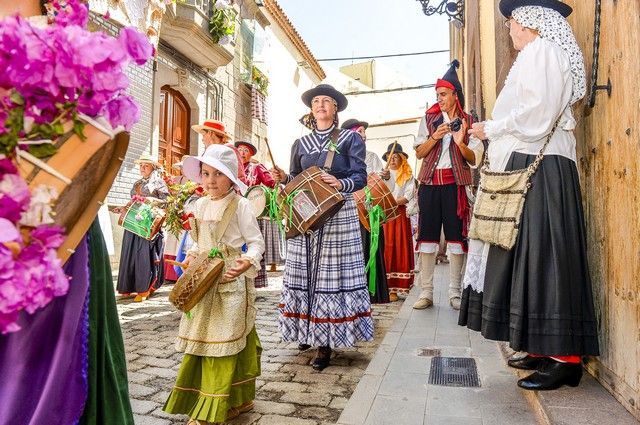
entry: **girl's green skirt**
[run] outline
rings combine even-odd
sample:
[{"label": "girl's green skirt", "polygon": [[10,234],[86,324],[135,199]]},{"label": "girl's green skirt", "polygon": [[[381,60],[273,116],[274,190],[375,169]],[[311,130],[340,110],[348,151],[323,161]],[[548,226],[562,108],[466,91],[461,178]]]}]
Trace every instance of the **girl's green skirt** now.
[{"label": "girl's green skirt", "polygon": [[228,410],[233,407],[238,407],[255,399],[255,379],[261,374],[260,363],[260,357],[262,349],[255,327],[248,335],[245,348],[237,354],[223,357],[208,357],[185,354],[175,384],[163,409],[166,413],[187,415],[193,419],[210,422],[226,422]]}]

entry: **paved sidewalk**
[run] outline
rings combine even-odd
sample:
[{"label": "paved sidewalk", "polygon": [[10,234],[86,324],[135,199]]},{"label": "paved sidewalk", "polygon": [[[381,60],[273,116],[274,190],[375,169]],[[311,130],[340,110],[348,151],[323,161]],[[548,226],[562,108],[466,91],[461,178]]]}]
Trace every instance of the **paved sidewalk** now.
[{"label": "paved sidewalk", "polygon": [[[404,304],[338,420],[338,424],[351,425],[369,424],[418,425],[425,424],[429,425],[444,424],[451,425],[536,424],[536,418],[522,392],[516,385],[517,378],[504,362],[497,343],[486,340],[479,334],[457,325],[458,313],[449,306],[447,294],[448,278],[448,266],[441,265],[436,268],[434,307],[424,310],[413,310],[412,306],[419,294],[421,288],[415,287]],[[473,357],[476,361],[481,388],[446,387],[427,384],[432,357],[418,354],[423,349],[440,349],[440,356],[461,357]]]}]

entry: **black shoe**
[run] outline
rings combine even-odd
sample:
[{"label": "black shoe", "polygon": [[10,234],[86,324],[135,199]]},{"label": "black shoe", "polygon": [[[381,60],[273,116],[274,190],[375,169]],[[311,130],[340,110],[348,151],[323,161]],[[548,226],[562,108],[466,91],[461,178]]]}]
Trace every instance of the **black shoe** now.
[{"label": "black shoe", "polygon": [[299,352],[300,351],[305,351],[307,350],[312,347],[308,344],[304,344],[302,343],[298,345]]},{"label": "black shoe", "polygon": [[319,347],[317,355],[312,364],[312,368],[317,371],[322,371],[330,365],[331,349],[330,347]]},{"label": "black shoe", "polygon": [[515,358],[511,358],[507,361],[509,366],[517,369],[526,370],[536,370],[544,364],[544,357],[534,357],[527,355],[524,357]]},{"label": "black shoe", "polygon": [[579,386],[582,375],[582,363],[564,363],[555,361],[547,358],[545,364],[537,371],[525,378],[518,380],[518,387],[528,390],[542,391],[547,390],[554,390],[566,385],[573,387]]}]

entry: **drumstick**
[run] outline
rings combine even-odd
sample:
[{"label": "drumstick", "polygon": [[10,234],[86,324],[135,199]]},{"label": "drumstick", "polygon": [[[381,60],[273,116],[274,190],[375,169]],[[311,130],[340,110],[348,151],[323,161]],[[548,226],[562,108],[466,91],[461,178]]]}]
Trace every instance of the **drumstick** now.
[{"label": "drumstick", "polygon": [[268,154],[271,160],[272,164],[274,168],[277,168],[268,142],[268,138],[267,140],[266,136],[264,140],[267,148]]},{"label": "drumstick", "polygon": [[188,267],[188,264],[181,262],[176,261],[174,260],[170,260],[166,259],[165,262],[171,265],[180,267],[181,268],[184,270],[185,269]]},{"label": "drumstick", "polygon": [[384,170],[386,171],[389,169],[390,165],[390,160],[395,151],[396,146],[397,144],[397,140],[395,140],[393,144],[391,149],[390,154],[388,157],[388,159]]}]

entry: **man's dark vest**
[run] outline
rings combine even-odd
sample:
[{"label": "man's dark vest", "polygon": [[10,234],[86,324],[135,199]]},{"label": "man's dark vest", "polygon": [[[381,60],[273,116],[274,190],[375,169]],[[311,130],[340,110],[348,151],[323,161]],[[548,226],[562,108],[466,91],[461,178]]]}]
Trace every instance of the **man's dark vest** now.
[{"label": "man's dark vest", "polygon": [[[456,183],[459,186],[471,185],[473,181],[471,170],[469,165],[463,156],[458,146],[452,138],[449,149],[453,171]],[[419,183],[428,185],[432,184],[432,180],[434,172],[439,161],[442,150],[442,143],[438,143],[427,155],[423,160],[418,179]],[[432,135],[440,125],[445,121],[442,112],[436,113],[426,113],[426,123],[429,135]],[[471,128],[472,116],[465,114],[462,116],[467,120],[468,128]],[[468,146],[469,140],[469,134],[465,135],[464,143]]]}]

